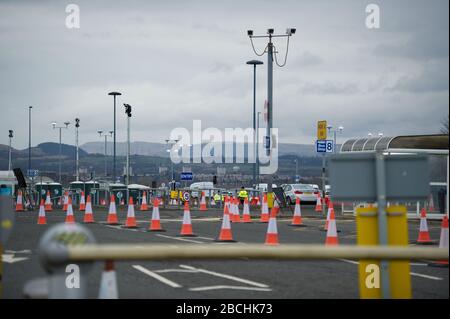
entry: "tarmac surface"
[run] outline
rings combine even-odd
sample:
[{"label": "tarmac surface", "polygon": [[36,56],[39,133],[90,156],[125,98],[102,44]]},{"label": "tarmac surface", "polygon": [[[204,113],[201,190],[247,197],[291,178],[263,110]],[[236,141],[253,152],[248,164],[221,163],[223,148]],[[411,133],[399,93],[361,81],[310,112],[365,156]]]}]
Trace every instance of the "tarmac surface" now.
[{"label": "tarmac surface", "polygon": [[[295,298],[321,299],[334,298],[359,298],[357,262],[348,260],[312,261],[279,261],[251,260],[243,258],[229,261],[179,261],[157,262],[139,261],[115,263],[120,298],[158,298],[181,299],[191,298],[244,299],[260,298],[265,299],[280,298],[284,299]],[[191,210],[193,230],[197,237],[188,238],[176,236],[180,233],[183,213],[181,209],[160,209],[161,223],[166,232],[147,232],[151,216],[151,210],[142,213],[136,208],[137,229],[126,229],[120,226],[106,225],[107,210],[102,207],[94,207],[95,224],[84,225],[92,231],[98,243],[163,243],[173,245],[195,244],[202,245],[216,245],[218,250],[225,243],[214,242],[220,232],[222,209],[210,209],[206,212]],[[42,234],[50,227],[65,220],[65,213],[60,210],[55,210],[46,214],[47,218],[47,225],[37,225],[37,211],[16,213],[14,229],[4,250],[3,298],[23,298],[23,287],[29,280],[45,277],[46,273],[41,266],[38,258],[37,245]],[[326,232],[321,230],[325,222],[321,215],[314,212],[314,206],[302,206],[303,222],[307,227],[289,227],[291,212],[285,208],[278,220],[279,243],[321,244],[325,242]],[[445,299],[449,298],[449,268],[430,267],[427,261],[412,261],[411,266],[411,275],[414,298]],[[256,222],[250,224],[232,223],[233,238],[240,244],[257,243],[264,243],[268,224],[258,222],[259,209],[251,212]],[[356,244],[356,228],[353,216],[342,217],[336,208],[339,243],[344,244]],[[88,298],[98,298],[99,285],[104,263],[96,262],[88,275]],[[440,234],[440,222],[429,220],[428,225],[432,239],[438,241]],[[409,220],[409,237],[411,241],[417,238],[419,226],[418,220]],[[123,224],[126,218],[126,207],[121,205],[118,209],[119,222]],[[81,222],[84,214],[75,210],[75,220]]]}]

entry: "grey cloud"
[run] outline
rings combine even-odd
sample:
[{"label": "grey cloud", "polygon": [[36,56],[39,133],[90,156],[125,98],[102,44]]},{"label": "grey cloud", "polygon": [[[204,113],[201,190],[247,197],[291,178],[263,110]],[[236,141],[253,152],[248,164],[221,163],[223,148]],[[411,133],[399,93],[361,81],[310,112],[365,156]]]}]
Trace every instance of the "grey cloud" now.
[{"label": "grey cloud", "polygon": [[303,67],[314,66],[319,65],[323,63],[323,59],[319,56],[311,53],[308,51],[306,51],[297,57],[293,59],[293,64],[299,66]]},{"label": "grey cloud", "polygon": [[323,95],[350,95],[359,93],[359,89],[357,84],[353,83],[335,83],[331,82],[317,83],[306,82],[301,84],[298,92],[302,94]]}]

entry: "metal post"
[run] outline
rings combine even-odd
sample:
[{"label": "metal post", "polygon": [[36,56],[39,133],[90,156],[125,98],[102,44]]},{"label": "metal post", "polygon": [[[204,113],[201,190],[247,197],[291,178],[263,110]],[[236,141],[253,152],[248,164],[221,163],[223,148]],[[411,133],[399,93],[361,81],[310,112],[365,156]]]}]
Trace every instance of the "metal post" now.
[{"label": "metal post", "polygon": [[[255,146],[255,140],[256,120],[256,64],[254,64],[253,85],[253,133],[254,131],[253,138],[253,144],[254,148],[253,150],[254,154],[256,153]],[[253,164],[253,184],[256,184],[256,155],[255,157],[255,161]]]},{"label": "metal post", "polygon": [[105,179],[107,176],[107,135],[104,136],[105,138],[104,152],[105,158]]},{"label": "metal post", "polygon": [[[31,169],[31,112],[32,106],[29,106],[29,140],[28,157],[28,173]],[[31,185],[30,186],[31,188]]]},{"label": "metal post", "polygon": [[77,119],[76,120],[76,155],[76,181],[79,181],[79,130],[78,132],[79,125]]},{"label": "metal post", "polygon": [[[324,153],[322,156],[322,193],[323,191],[321,201],[324,197],[325,199],[325,190],[326,180],[325,182],[326,176],[326,158]],[[326,208],[324,204],[322,202],[322,214],[325,218],[326,214]]]},{"label": "metal post", "polygon": [[128,187],[130,179],[130,168],[129,164],[130,148],[130,118],[131,117],[127,116],[127,148],[126,167],[126,176],[127,194],[127,202],[128,204],[129,196],[129,189]]},{"label": "metal post", "polygon": [[117,181],[116,180],[116,95],[112,95],[114,96],[114,115],[113,131],[114,129],[113,138],[113,182]]},{"label": "metal post", "polygon": [[61,164],[62,148],[62,143],[61,132],[62,128],[60,126],[59,131],[59,165],[58,163],[59,167],[59,182],[61,185]]},{"label": "metal post", "polygon": [[[271,157],[271,150],[273,142],[271,134],[272,134],[273,117],[272,113],[273,107],[273,49],[272,36],[273,35],[269,34],[268,53],[268,89],[267,87],[268,93],[267,121],[266,136],[266,143],[269,143],[266,146],[266,155]],[[268,193],[272,193],[273,176],[270,173],[268,176]]]},{"label": "metal post", "polygon": [[257,184],[259,184],[260,180],[260,169],[259,164],[260,166],[259,159],[259,128],[260,124],[259,123],[261,112],[258,112],[257,120],[256,137],[256,155],[257,173]]},{"label": "metal post", "polygon": [[[379,153],[376,156],[376,180],[377,196],[378,218],[378,228],[379,246],[388,246],[387,224],[386,207],[387,203],[386,196],[386,179],[385,158],[383,154]],[[389,265],[385,260],[381,260],[380,263],[382,299],[390,299],[390,288]]]},{"label": "metal post", "polygon": [[336,130],[334,130],[334,142],[333,149],[333,153],[336,154],[336,144],[337,140],[336,135]]},{"label": "metal post", "polygon": [[9,139],[9,153],[8,170],[8,174],[11,170],[12,164],[12,130],[10,130]]}]

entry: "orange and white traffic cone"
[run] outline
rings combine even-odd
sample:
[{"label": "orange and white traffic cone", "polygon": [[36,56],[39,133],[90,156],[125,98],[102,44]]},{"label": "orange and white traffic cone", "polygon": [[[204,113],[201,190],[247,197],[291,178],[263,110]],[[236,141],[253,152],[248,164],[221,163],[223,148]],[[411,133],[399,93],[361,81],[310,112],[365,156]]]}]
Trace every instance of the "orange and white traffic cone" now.
[{"label": "orange and white traffic cone", "polygon": [[265,244],[268,245],[278,245],[279,243],[278,235],[277,226],[276,216],[278,212],[276,207],[275,204],[272,208],[268,224],[268,228],[266,236]]},{"label": "orange and white traffic cone", "polygon": [[203,211],[207,211],[206,201],[205,196],[205,192],[202,192],[202,195],[200,205],[200,209],[198,210]]},{"label": "orange and white traffic cone", "polygon": [[327,232],[325,245],[338,245],[337,228],[336,223],[334,210],[331,210],[329,223]]},{"label": "orange and white traffic cone", "polygon": [[295,206],[293,218],[291,223],[290,226],[294,226],[301,227],[305,226],[302,222],[301,207],[300,203],[300,199],[301,198],[297,197]]},{"label": "orange and white traffic cone", "polygon": [[230,208],[229,196],[228,198],[228,196],[224,196],[223,207],[223,213],[225,213],[225,210],[228,206],[228,212]]},{"label": "orange and white traffic cone", "polygon": [[125,204],[123,197],[120,201],[120,205],[122,206],[126,205]]},{"label": "orange and white traffic cone", "polygon": [[52,204],[50,196],[50,192],[48,191],[47,190],[46,199],[44,204],[44,208],[46,212],[48,212],[52,211]]},{"label": "orange and white traffic cone", "polygon": [[233,239],[231,228],[230,218],[230,214],[228,206],[225,206],[225,211],[223,215],[222,224],[219,236],[220,237],[214,241],[221,242],[236,242]]},{"label": "orange and white traffic cone", "polygon": [[234,199],[234,204],[233,217],[232,221],[236,223],[240,223],[241,221],[239,209],[239,199],[237,198]]},{"label": "orange and white traffic cone", "polygon": [[75,223],[75,221],[73,213],[72,200],[70,196],[68,199],[68,201],[66,215],[65,223],[67,224],[71,224]]},{"label": "orange and white traffic cone", "polygon": [[98,299],[118,299],[118,288],[116,274],[114,267],[113,261],[107,260],[105,262],[105,266],[104,270],[102,274],[100,285],[99,294]]},{"label": "orange and white traffic cone", "polygon": [[89,194],[87,197],[87,200],[85,208],[85,213],[83,222],[86,223],[94,223],[93,211],[92,210],[91,196]]},{"label": "orange and white traffic cone", "polygon": [[190,202],[186,201],[184,206],[184,210],[182,226],[179,236],[186,237],[195,237],[197,236],[193,233],[191,220],[189,207],[189,203]]},{"label": "orange and white traffic cone", "polygon": [[433,194],[430,194],[429,197],[429,203],[428,210],[431,212],[437,211],[436,210],[434,205],[434,201]]},{"label": "orange and white traffic cone", "polygon": [[45,200],[41,199],[39,211],[38,221],[37,224],[40,225],[45,225],[46,223],[46,218],[44,205],[44,201]]},{"label": "orange and white traffic cone", "polygon": [[117,225],[119,224],[118,221],[116,208],[115,195],[113,194],[111,194],[109,209],[107,220],[107,224],[112,225]]},{"label": "orange and white traffic cone", "polygon": [[[448,252],[449,246],[449,230],[448,219],[447,215],[444,215],[441,226],[441,232],[440,237],[439,248],[443,248],[447,250]],[[450,266],[448,260],[442,260],[440,261],[436,261],[429,264],[430,266],[441,267],[446,267]]]},{"label": "orange and white traffic cone", "polygon": [[416,242],[416,244],[428,245],[433,244],[433,242],[430,237],[427,221],[426,213],[426,209],[422,207],[421,211],[420,224],[418,238]]},{"label": "orange and white traffic cone", "polygon": [[68,197],[68,193],[67,190],[64,194],[63,201],[63,211],[67,211],[68,207],[69,198]]},{"label": "orange and white traffic cone", "polygon": [[102,207],[103,206],[106,206],[106,200],[105,199],[101,199],[100,203]]},{"label": "orange and white traffic cone", "polygon": [[263,202],[261,207],[261,211],[260,222],[265,223],[269,222],[269,213],[267,199],[267,195],[268,194],[264,193],[263,198]]},{"label": "orange and white traffic cone", "polygon": [[329,226],[329,224],[331,213],[332,211],[334,214],[334,205],[332,201],[330,201],[328,206],[327,215],[326,221],[324,226],[323,231],[327,231]]},{"label": "orange and white traffic cone", "polygon": [[18,190],[16,205],[15,212],[24,211],[23,198],[22,191],[20,190]]},{"label": "orange and white traffic cone", "polygon": [[157,231],[162,232],[166,230],[162,229],[160,221],[159,206],[159,202],[158,198],[154,198],[153,203],[153,207],[152,216],[150,224],[148,231]]},{"label": "orange and white traffic cone", "polygon": [[140,207],[140,211],[147,211],[148,209],[147,199],[147,195],[145,191],[144,190],[142,197],[141,205]]},{"label": "orange and white traffic cone", "polygon": [[315,209],[316,212],[322,212],[322,202],[320,193],[318,193],[317,196],[316,204]]},{"label": "orange and white traffic cone", "polygon": [[86,207],[85,196],[84,192],[82,190],[80,198],[79,211],[85,211]]},{"label": "orange and white traffic cone", "polygon": [[135,215],[133,200],[134,199],[130,196],[128,203],[128,206],[127,217],[125,225],[122,227],[129,228],[137,228],[136,220]]},{"label": "orange and white traffic cone", "polygon": [[243,218],[242,222],[245,223],[252,223],[250,212],[250,210],[249,203],[247,198],[245,198],[244,201],[243,214]]}]

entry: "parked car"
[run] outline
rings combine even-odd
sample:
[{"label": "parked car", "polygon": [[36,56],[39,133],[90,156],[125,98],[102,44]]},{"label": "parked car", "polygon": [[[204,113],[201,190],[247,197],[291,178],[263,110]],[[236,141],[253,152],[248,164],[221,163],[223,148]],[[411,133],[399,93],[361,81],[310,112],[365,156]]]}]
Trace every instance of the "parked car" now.
[{"label": "parked car", "polygon": [[286,184],[283,190],[288,204],[293,205],[296,201],[297,196],[302,203],[308,202],[315,203],[317,200],[317,194],[320,192],[310,184]]}]

